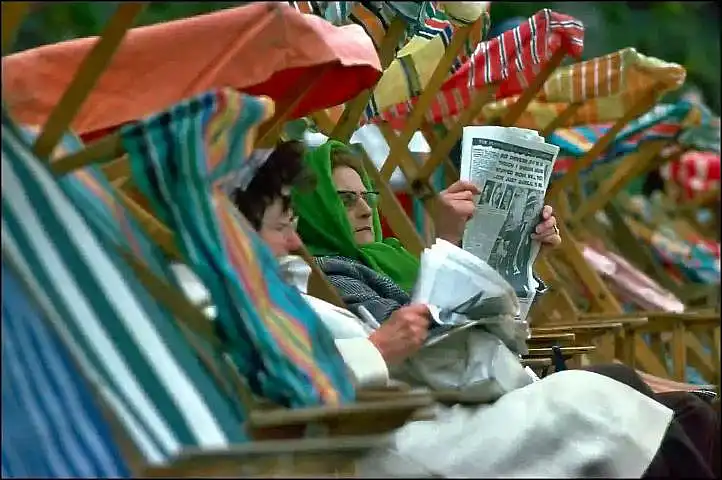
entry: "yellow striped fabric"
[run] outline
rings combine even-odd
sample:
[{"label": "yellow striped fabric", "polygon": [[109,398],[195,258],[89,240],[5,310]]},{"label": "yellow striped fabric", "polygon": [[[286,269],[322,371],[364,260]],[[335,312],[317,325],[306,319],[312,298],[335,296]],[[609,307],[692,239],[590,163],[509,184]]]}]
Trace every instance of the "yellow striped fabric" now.
[{"label": "yellow striped fabric", "polygon": [[[680,65],[644,55],[631,48],[626,48],[616,52],[572,65],[558,68],[545,84],[536,99],[531,102],[516,124],[520,127],[542,130],[565,110],[571,103],[582,102],[581,107],[561,126],[568,127],[579,125],[612,122],[620,118],[638,98],[657,84],[657,99],[667,92],[677,90],[685,82],[686,70]],[[481,115],[474,120],[473,124],[483,124],[501,117],[520,96],[513,96],[485,105]]]}]

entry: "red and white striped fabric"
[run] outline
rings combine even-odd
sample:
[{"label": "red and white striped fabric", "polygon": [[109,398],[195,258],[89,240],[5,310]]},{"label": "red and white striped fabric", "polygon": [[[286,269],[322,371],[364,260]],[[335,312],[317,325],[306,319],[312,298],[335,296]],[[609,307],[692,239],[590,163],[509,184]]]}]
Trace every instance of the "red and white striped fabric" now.
[{"label": "red and white striped fabric", "polygon": [[664,178],[673,182],[681,187],[687,200],[693,198],[698,194],[720,187],[720,155],[716,153],[696,151],[692,150],[687,152],[675,161],[665,164],[662,168],[661,173]]},{"label": "red and white striped fabric", "polygon": [[[479,44],[470,59],[458,70],[445,81],[425,116],[430,123],[439,123],[459,114],[470,105],[472,92],[483,89],[486,85],[499,84],[496,97],[498,99],[522,93],[558,49],[563,48],[569,56],[580,57],[583,47],[584,28],[582,23],[570,16],[544,9],[538,12],[527,21],[495,38]],[[417,97],[384,110],[381,114],[372,118],[364,117],[362,123],[376,123],[387,122],[395,129],[402,129],[406,118],[412,110]]]},{"label": "red and white striped fabric", "polygon": [[[679,391],[693,391],[708,388],[708,386],[680,382],[646,373],[640,370],[636,370],[637,373],[648,386],[652,389],[654,393],[659,393]],[[624,363],[616,359],[612,363],[622,364]]]},{"label": "red and white striped fabric", "polygon": [[660,393],[680,391],[694,391],[709,387],[703,385],[699,385],[679,382],[664,378],[659,377],[637,370],[637,372],[647,385],[656,393]]}]

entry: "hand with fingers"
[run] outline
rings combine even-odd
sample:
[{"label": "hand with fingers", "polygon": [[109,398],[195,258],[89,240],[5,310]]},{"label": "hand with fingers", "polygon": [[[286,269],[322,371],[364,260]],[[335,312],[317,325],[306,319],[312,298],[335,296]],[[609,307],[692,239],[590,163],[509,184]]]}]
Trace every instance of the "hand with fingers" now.
[{"label": "hand with fingers", "polygon": [[550,205],[545,205],[542,210],[540,223],[535,227],[535,231],[532,234],[532,239],[540,241],[543,247],[554,248],[560,245],[562,241],[553,209]]},{"label": "hand with fingers", "polygon": [[430,313],[428,307],[422,304],[412,304],[401,308],[394,312],[384,324],[369,336],[369,340],[374,344],[388,364],[400,363],[418,351],[427,337],[430,320]]},{"label": "hand with fingers", "polygon": [[434,222],[437,236],[454,244],[458,244],[461,241],[466,223],[472,218],[476,207],[475,201],[475,196],[480,193],[479,189],[472,183],[464,180],[459,180],[440,193],[436,210],[434,213]]}]

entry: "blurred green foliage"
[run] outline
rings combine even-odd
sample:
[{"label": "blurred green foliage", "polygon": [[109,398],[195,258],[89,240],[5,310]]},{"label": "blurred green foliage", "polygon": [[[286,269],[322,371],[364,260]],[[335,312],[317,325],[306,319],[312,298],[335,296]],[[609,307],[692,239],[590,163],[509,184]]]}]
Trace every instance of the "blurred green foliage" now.
[{"label": "blurred green foliage", "polygon": [[[591,58],[629,46],[636,47],[641,53],[684,65],[688,73],[686,88],[696,86],[712,109],[720,114],[720,21],[719,2],[493,2],[491,12],[492,23],[519,16],[526,17],[545,7],[574,16],[585,24],[585,39],[584,58]],[[64,2],[60,3],[46,3],[27,18],[18,36],[15,51],[82,36],[97,35],[117,7],[118,2]],[[137,23],[144,25],[196,15],[243,4],[248,2],[150,2]],[[678,96],[684,89],[671,96]]]}]

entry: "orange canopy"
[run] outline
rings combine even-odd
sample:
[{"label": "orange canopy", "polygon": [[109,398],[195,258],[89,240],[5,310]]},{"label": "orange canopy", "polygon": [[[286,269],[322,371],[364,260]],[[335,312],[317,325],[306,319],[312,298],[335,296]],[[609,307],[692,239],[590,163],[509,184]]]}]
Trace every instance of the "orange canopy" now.
[{"label": "orange canopy", "polygon": [[[213,88],[229,86],[250,94],[267,95],[277,100],[296,89],[303,93],[299,82],[310,70],[316,82],[296,107],[291,118],[296,118],[318,110],[343,103],[375,84],[383,71],[372,42],[362,28],[356,25],[337,27],[320,18],[300,13],[284,2],[259,2],[244,6],[170,22],[130,29],[114,57],[72,124],[73,130],[87,138],[89,133],[100,133],[166,108],[183,99]],[[11,99],[9,106],[19,122],[29,124],[43,124],[78,70],[80,64],[96,42],[97,37],[89,37],[45,46],[7,56],[2,59],[4,96]]]}]

